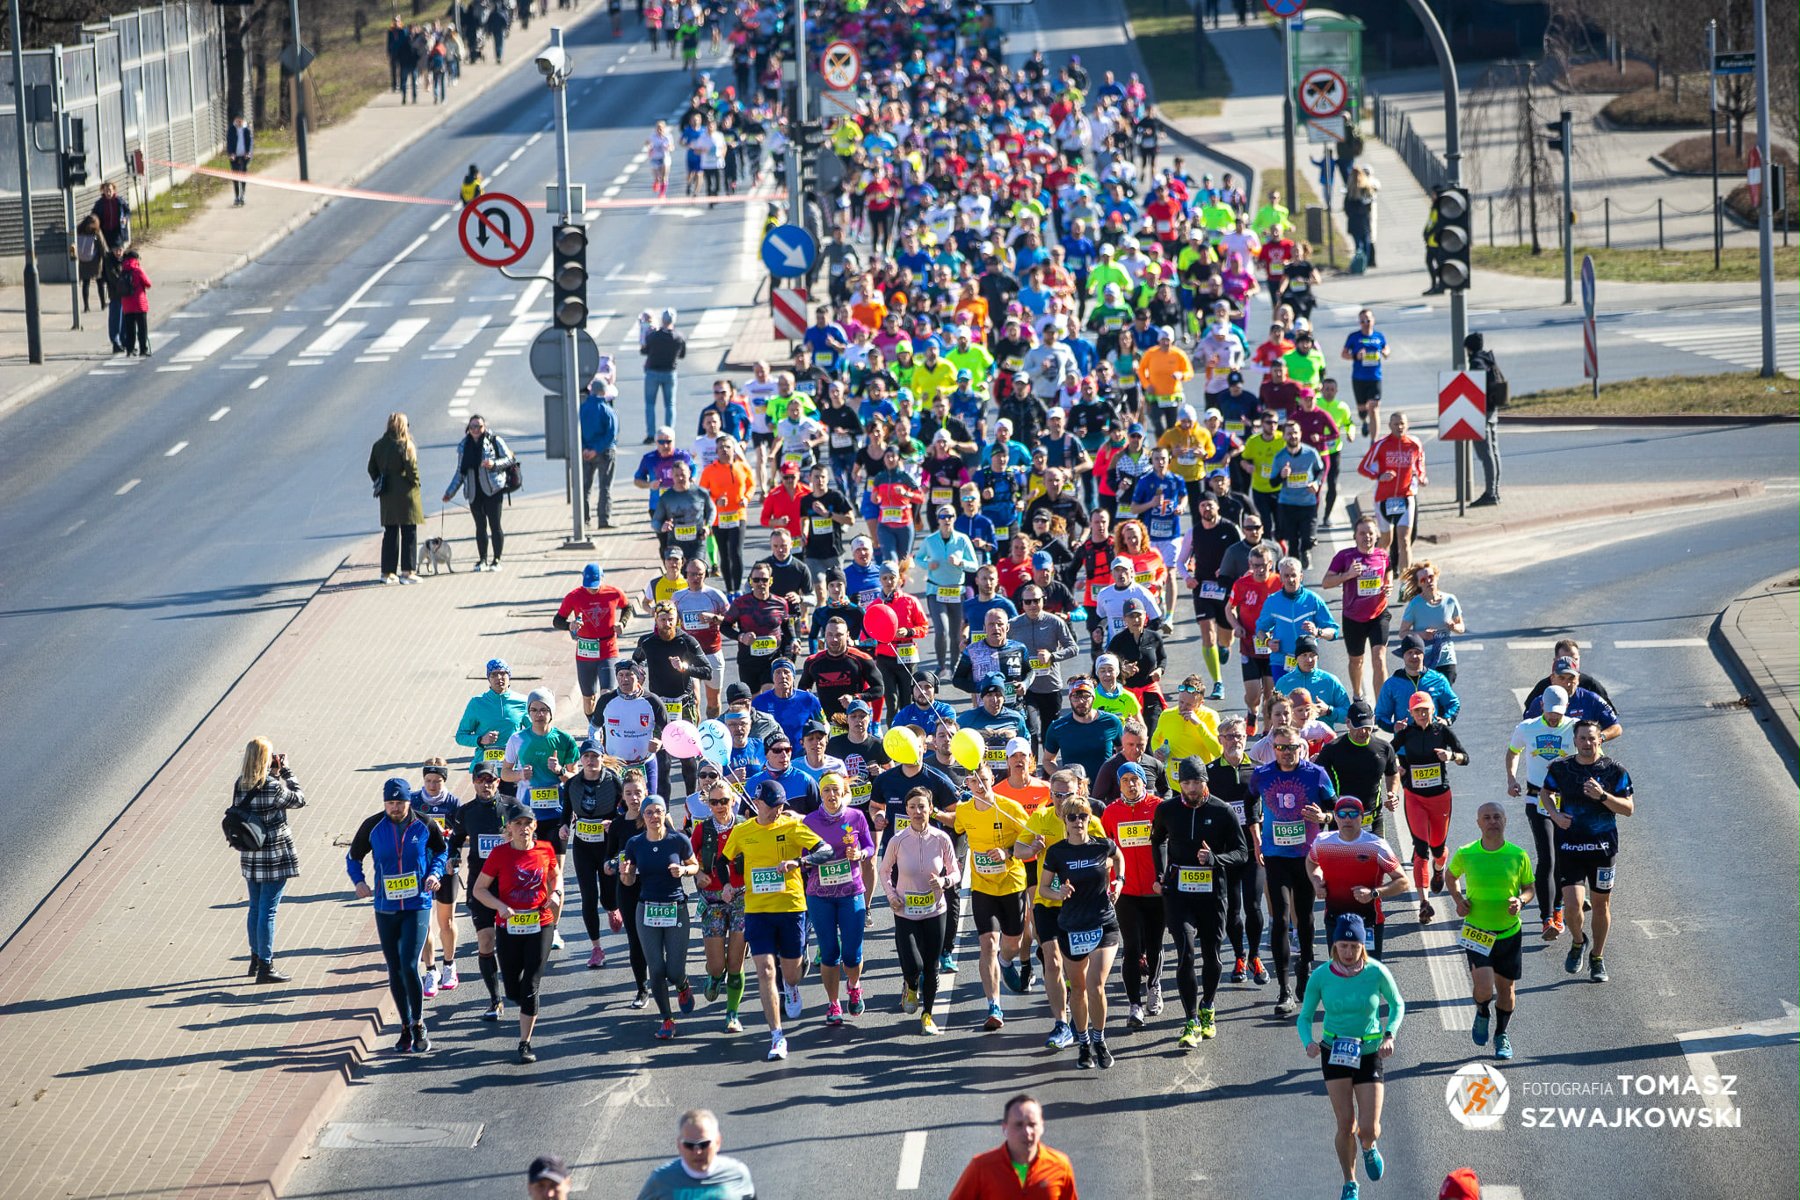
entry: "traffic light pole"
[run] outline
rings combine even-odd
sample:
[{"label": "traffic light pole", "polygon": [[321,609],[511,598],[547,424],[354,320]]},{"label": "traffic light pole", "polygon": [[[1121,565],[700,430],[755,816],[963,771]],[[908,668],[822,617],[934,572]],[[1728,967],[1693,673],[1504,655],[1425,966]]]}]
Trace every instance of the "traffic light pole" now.
[{"label": "traffic light pole", "polygon": [[41,316],[39,300],[39,278],[36,254],[35,227],[30,201],[32,191],[29,155],[29,129],[26,111],[20,6],[16,1],[8,4],[11,63],[14,83],[13,92],[20,185],[20,192],[24,246],[23,280],[28,361],[38,366],[44,362],[41,332]]},{"label": "traffic light pole", "polygon": [[1769,99],[1769,80],[1766,0],[1755,0],[1755,79],[1757,110],[1757,142],[1763,167],[1758,210],[1761,340],[1761,377],[1773,378],[1776,372],[1774,326],[1773,215],[1776,199],[1773,184],[1777,176],[1771,151],[1768,113]]},{"label": "traffic light pole", "polygon": [[1572,304],[1574,300],[1573,228],[1572,187],[1572,115],[1567,109],[1560,113],[1560,136],[1563,169],[1562,190],[1562,244],[1565,290],[1564,304]]},{"label": "traffic light pole", "polygon": [[[1292,66],[1292,18],[1280,17],[1284,66],[1283,115],[1284,167],[1284,198],[1291,214],[1296,204],[1296,160],[1294,99],[1295,83]],[[1328,210],[1325,215],[1326,223],[1329,228],[1330,215]],[[1251,211],[1255,211],[1253,198]]]},{"label": "traffic light pole", "polygon": [[792,0],[791,15],[794,31],[795,111],[791,119],[787,162],[789,221],[802,226],[806,209],[802,170],[805,154],[800,127],[808,121],[808,50],[805,34],[805,0]]},{"label": "traffic light pole", "polygon": [[[571,499],[571,535],[563,544],[563,549],[587,549],[594,544],[585,532],[585,501],[583,490],[579,410],[581,387],[578,362],[577,326],[562,327],[562,396],[564,411],[565,461],[568,477],[568,493]],[[567,104],[567,77],[549,79],[553,100],[558,185],[561,206],[559,225],[583,224],[584,214],[573,207]],[[562,28],[554,26],[550,32],[550,46],[560,50],[564,45]],[[560,326],[553,307],[552,324]]]},{"label": "traffic light pole", "polygon": [[81,330],[81,314],[79,272],[76,268],[75,237],[75,211],[73,187],[68,178],[69,117],[65,110],[65,87],[62,46],[58,44],[52,48],[54,91],[54,133],[59,189],[62,195],[67,247],[68,277],[71,305],[71,330]]}]

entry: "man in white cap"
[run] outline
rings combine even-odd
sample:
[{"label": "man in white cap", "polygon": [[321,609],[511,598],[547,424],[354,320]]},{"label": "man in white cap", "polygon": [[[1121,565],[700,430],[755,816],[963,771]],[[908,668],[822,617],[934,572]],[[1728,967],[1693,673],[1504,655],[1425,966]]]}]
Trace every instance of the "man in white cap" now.
[{"label": "man in white cap", "polygon": [[[1537,716],[1520,722],[1513,732],[1505,758],[1506,793],[1510,796],[1528,795],[1526,813],[1535,844],[1534,890],[1541,911],[1543,940],[1554,941],[1564,929],[1563,913],[1551,884],[1554,877],[1554,839],[1552,827],[1540,808],[1538,799],[1551,763],[1575,753],[1574,722],[1567,717],[1570,695],[1565,688],[1553,684],[1542,692],[1542,710]],[[1526,765],[1525,784],[1519,783],[1516,766],[1523,755]]]}]

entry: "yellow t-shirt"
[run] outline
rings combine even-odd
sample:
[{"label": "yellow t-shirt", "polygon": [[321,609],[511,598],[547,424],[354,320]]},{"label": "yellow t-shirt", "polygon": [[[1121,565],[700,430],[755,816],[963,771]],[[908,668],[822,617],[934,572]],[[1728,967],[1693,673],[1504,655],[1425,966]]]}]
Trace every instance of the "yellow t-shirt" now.
[{"label": "yellow t-shirt", "polygon": [[1188,756],[1197,756],[1203,762],[1210,762],[1222,754],[1222,746],[1217,736],[1218,714],[1204,705],[1196,709],[1192,722],[1183,716],[1176,707],[1169,707],[1160,715],[1150,740],[1150,748],[1153,753],[1160,751],[1166,742],[1169,748],[1167,761],[1173,764]]},{"label": "yellow t-shirt", "polygon": [[676,593],[685,589],[687,585],[684,576],[672,580],[659,574],[646,586],[646,592],[652,606],[671,601]]},{"label": "yellow t-shirt", "polygon": [[727,859],[742,857],[745,882],[745,912],[750,913],[800,913],[806,908],[802,871],[796,868],[784,872],[777,864],[785,860],[793,860],[822,844],[821,839],[797,817],[785,813],[767,826],[755,821],[743,821],[734,825],[723,847]]},{"label": "yellow t-shirt", "polygon": [[1252,488],[1254,492],[1272,493],[1281,490],[1281,481],[1272,479],[1272,467],[1275,456],[1286,446],[1285,438],[1279,435],[1267,439],[1259,433],[1245,438],[1241,456],[1243,460],[1254,467],[1252,474]]},{"label": "yellow t-shirt", "polygon": [[909,386],[918,404],[928,406],[939,391],[954,391],[956,383],[956,367],[941,357],[935,366],[927,367],[922,361],[915,365],[909,376]]},{"label": "yellow t-shirt", "polygon": [[958,804],[953,826],[955,831],[966,835],[971,853],[971,890],[995,896],[1005,896],[1022,892],[1026,886],[1024,864],[1009,853],[1020,839],[1029,819],[1024,810],[1015,801],[996,795],[994,805],[983,810],[972,797]]},{"label": "yellow t-shirt", "polygon": [[[1033,814],[1027,823],[1026,834],[1032,836],[1042,836],[1045,840],[1045,850],[1065,839],[1065,828],[1061,817],[1054,805],[1045,805]],[[1098,817],[1090,816],[1088,826],[1089,835],[1096,839],[1102,839],[1106,836],[1103,824]],[[1041,898],[1035,887],[1029,898],[1031,903],[1059,909],[1063,903],[1059,900]]]},{"label": "yellow t-shirt", "polygon": [[1170,450],[1172,471],[1179,477],[1188,481],[1198,480],[1206,469],[1207,461],[1215,450],[1211,433],[1197,424],[1186,434],[1178,424],[1163,432],[1155,445]]}]

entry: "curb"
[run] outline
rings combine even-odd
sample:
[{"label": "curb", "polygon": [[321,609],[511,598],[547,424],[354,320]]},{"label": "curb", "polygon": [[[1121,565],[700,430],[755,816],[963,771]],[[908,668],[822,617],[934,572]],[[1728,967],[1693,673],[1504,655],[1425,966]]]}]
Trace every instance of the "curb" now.
[{"label": "curb", "polygon": [[1256,194],[1255,182],[1258,172],[1245,161],[1227,153],[1180,130],[1159,116],[1158,124],[1164,135],[1173,141],[1183,144],[1192,152],[1205,155],[1222,163],[1241,174],[1245,182],[1244,189],[1247,196]]},{"label": "curb", "polygon": [[[535,38],[531,46],[520,46],[513,61],[486,76],[483,84],[467,93],[461,106],[441,110],[435,118],[419,125],[358,166],[356,170],[335,186],[354,187],[431,133],[442,127],[450,118],[467,110],[472,102],[533,60],[538,43]],[[192,280],[178,296],[164,299],[163,315],[180,309],[228,276],[261,257],[314,217],[337,197],[320,196],[310,206],[269,233],[250,248],[203,277]],[[50,388],[60,384],[105,358],[104,354],[94,359],[79,359],[54,372],[45,366],[41,378],[0,401],[0,417],[6,416]],[[599,8],[591,8],[586,17],[578,17],[563,28],[571,30],[600,15]],[[169,320],[166,315],[152,328],[160,328]]]},{"label": "curb", "polygon": [[[1580,514],[1582,519],[1606,516],[1634,515],[1646,512],[1757,497],[1764,493],[1763,483],[1757,481],[1724,488],[1670,494],[1646,501],[1624,502],[1582,509]],[[1421,532],[1416,540],[1438,546],[1461,545],[1488,537],[1504,535],[1567,523],[1568,515],[1563,513],[1547,513],[1540,515],[1468,529],[1455,529],[1437,533]]]},{"label": "curb", "polygon": [[1686,427],[1774,425],[1800,422],[1800,413],[1783,415],[1677,414],[1655,414],[1638,416],[1598,415],[1588,416],[1566,415],[1516,416],[1502,411],[1504,424],[1550,427],[1584,425],[1631,427],[1645,425]]},{"label": "curb", "polygon": [[1792,765],[1800,756],[1800,734],[1791,718],[1771,705],[1761,682],[1768,675],[1753,645],[1738,632],[1738,621],[1746,605],[1760,598],[1778,584],[1792,577],[1794,572],[1788,571],[1773,577],[1731,603],[1714,622],[1709,638],[1722,653],[1746,689],[1746,694],[1758,707],[1757,717],[1770,740]]}]

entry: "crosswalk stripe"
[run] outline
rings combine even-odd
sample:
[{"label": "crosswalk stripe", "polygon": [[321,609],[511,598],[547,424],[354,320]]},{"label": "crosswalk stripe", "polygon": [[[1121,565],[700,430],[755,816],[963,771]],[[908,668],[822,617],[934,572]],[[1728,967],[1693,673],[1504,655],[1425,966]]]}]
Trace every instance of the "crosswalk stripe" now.
[{"label": "crosswalk stripe", "polygon": [[174,355],[172,361],[176,363],[196,363],[202,361],[225,346],[242,331],[242,327],[223,327],[209,330],[198,337],[183,350]]},{"label": "crosswalk stripe", "polygon": [[690,340],[697,342],[723,339],[728,333],[735,315],[735,309],[719,307],[706,309],[690,336]]},{"label": "crosswalk stripe", "polygon": [[362,332],[367,323],[352,321],[343,321],[328,328],[298,353],[301,359],[317,359],[327,357],[341,349]]},{"label": "crosswalk stripe", "polygon": [[433,352],[461,350],[491,321],[491,315],[483,315],[458,318],[443,335],[429,348]]},{"label": "crosswalk stripe", "polygon": [[515,317],[497,339],[495,343],[496,347],[520,347],[529,345],[545,325],[544,314],[528,311]]},{"label": "crosswalk stripe", "polygon": [[278,325],[270,328],[248,346],[234,354],[234,360],[250,363],[268,358],[278,352],[305,331],[306,325]]},{"label": "crosswalk stripe", "polygon": [[392,323],[364,352],[368,355],[390,355],[401,350],[430,323],[428,318],[402,318]]},{"label": "crosswalk stripe", "polygon": [[1618,650],[1705,647],[1710,645],[1705,638],[1695,637],[1686,637],[1682,638],[1650,639],[1617,640],[1613,646]]}]

